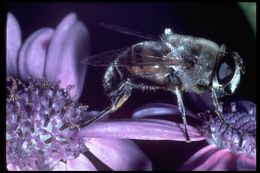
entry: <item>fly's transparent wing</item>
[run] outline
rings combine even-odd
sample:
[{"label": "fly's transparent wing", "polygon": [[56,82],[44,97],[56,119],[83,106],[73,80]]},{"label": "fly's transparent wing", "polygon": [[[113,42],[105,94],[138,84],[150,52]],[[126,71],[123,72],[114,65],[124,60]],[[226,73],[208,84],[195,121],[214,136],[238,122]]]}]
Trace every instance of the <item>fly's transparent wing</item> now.
[{"label": "fly's transparent wing", "polygon": [[[122,49],[117,49],[100,53],[101,54],[94,55],[86,58],[81,61],[82,64],[86,64],[99,67],[106,67],[110,65],[111,63],[112,62],[123,52],[128,48],[120,48]],[[125,63],[124,65],[126,65]]]},{"label": "fly's transparent wing", "polygon": [[[126,61],[115,61],[115,59],[119,57],[122,52],[126,51],[127,48],[121,48],[123,49],[118,49],[100,53],[101,54],[94,55],[86,58],[81,61],[82,64],[86,64],[99,67],[106,67],[110,65],[113,61],[113,66],[119,66],[117,67],[124,66],[154,66],[152,65],[166,66],[164,67],[175,65],[181,65],[186,66],[188,62],[184,62],[183,59],[163,56],[155,56],[151,55],[139,54],[135,53],[134,55],[130,55],[127,57],[122,58]],[[142,61],[140,62],[135,61],[134,59],[137,55],[140,57],[142,57]]]},{"label": "fly's transparent wing", "polygon": [[188,62],[187,62],[180,58],[176,57],[172,57],[170,58],[166,56],[156,56],[150,55],[138,54],[134,54],[143,57],[144,60],[141,62],[137,62],[131,65],[140,66],[155,66],[155,65],[167,67],[172,67],[174,65],[184,66],[188,66],[189,65]]},{"label": "fly's transparent wing", "polygon": [[108,29],[118,32],[123,34],[130,35],[146,39],[151,40],[156,40],[160,38],[158,37],[153,35],[147,34],[142,33],[142,32],[131,29],[124,27],[108,23],[100,23],[100,25]]}]

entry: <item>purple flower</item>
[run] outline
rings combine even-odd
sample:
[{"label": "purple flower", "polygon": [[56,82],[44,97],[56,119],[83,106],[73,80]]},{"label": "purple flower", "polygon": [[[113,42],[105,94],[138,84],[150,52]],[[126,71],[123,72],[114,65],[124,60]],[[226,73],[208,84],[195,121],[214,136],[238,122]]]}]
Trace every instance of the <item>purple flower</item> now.
[{"label": "purple flower", "polygon": [[[191,141],[206,140],[210,144],[197,152],[187,161],[180,167],[180,170],[222,170],[256,170],[256,106],[254,103],[247,101],[237,101],[239,102],[234,102],[229,105],[224,106],[223,115],[226,122],[231,124],[231,127],[225,124],[217,117],[213,118],[213,115],[208,111],[197,115],[192,112],[187,110],[187,115],[191,117],[199,119],[202,123],[199,125],[188,129],[189,134],[191,134]],[[138,109],[133,116],[136,118],[142,118],[152,116],[152,117],[156,116],[161,117],[167,115],[172,115],[180,116],[177,106],[166,104],[162,104],[149,104]],[[180,142],[180,135],[183,135],[182,141],[186,140],[185,136],[180,128],[176,128],[172,133],[176,134],[175,140]],[[177,127],[182,124],[175,123]],[[175,139],[167,139],[171,141]]]},{"label": "purple flower", "polygon": [[[7,26],[7,74],[11,77],[7,77],[6,120],[6,154],[7,168],[10,170],[98,170],[97,163],[86,156],[90,153],[106,165],[113,170],[151,170],[151,162],[135,143],[127,139],[121,139],[112,135],[99,133],[99,124],[107,126],[106,122],[95,123],[81,129],[80,124],[96,115],[98,112],[87,112],[88,107],[82,105],[77,101],[81,94],[85,78],[86,66],[80,64],[80,60],[88,55],[89,34],[85,25],[79,21],[74,13],[70,14],[64,18],[55,30],[48,28],[42,28],[35,32],[21,45],[21,32],[17,21],[11,13],[8,13]],[[95,135],[88,136],[88,134],[81,136],[89,127]],[[127,124],[122,123],[120,127],[122,129],[127,128]]]},{"label": "purple flower", "polygon": [[[7,143],[7,149],[6,149],[8,169],[13,170],[95,170],[97,169],[93,162],[83,155],[90,152],[113,170],[147,170],[151,169],[151,164],[148,159],[132,141],[115,138],[112,136],[93,135],[92,137],[82,137],[78,134],[81,133],[80,124],[96,115],[98,112],[87,112],[88,107],[80,104],[71,98],[68,89],[60,89],[58,84],[52,85],[46,80],[42,79],[34,80],[30,80],[28,85],[9,77],[6,82],[11,83],[8,89],[7,105],[6,109],[7,113],[6,121],[7,125],[6,139]],[[97,130],[98,126],[96,128],[94,123],[91,127]]]},{"label": "purple flower", "polygon": [[27,38],[23,44],[21,44],[21,33],[19,25],[14,16],[10,13],[8,13],[6,36],[7,54],[7,75],[9,76],[18,77],[26,82],[30,76],[37,78],[41,78],[45,75],[49,82],[53,84],[60,80],[60,87],[65,88],[69,85],[74,85],[74,89],[69,92],[75,101],[81,94],[83,87],[86,74],[87,66],[80,63],[80,60],[89,55],[89,34],[87,28],[82,22],[78,20],[76,15],[72,13],[66,16],[55,29],[49,28],[42,28],[36,31]]}]

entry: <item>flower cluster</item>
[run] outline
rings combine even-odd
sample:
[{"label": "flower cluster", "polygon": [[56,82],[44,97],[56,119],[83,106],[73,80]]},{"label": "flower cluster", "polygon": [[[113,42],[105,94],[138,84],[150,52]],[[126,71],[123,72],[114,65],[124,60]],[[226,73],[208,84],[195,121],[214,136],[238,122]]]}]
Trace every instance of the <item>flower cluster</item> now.
[{"label": "flower cluster", "polygon": [[250,156],[255,157],[256,155],[256,120],[255,105],[250,103],[243,103],[245,104],[249,104],[250,106],[249,110],[237,110],[236,103],[232,102],[230,108],[231,106],[230,112],[226,112],[224,118],[227,124],[223,123],[218,117],[212,118],[208,121],[203,121],[203,124],[201,128],[202,133],[206,136],[210,144],[215,144],[219,148],[227,148],[231,151],[237,153],[241,152],[246,153]]},{"label": "flower cluster", "polygon": [[78,130],[78,124],[82,121],[84,117],[89,117],[86,111],[87,107],[80,105],[76,102],[71,100],[68,91],[70,87],[67,88],[67,91],[60,89],[58,84],[54,85],[50,85],[47,80],[42,79],[34,80],[30,80],[28,87],[20,81],[9,77],[7,82],[12,84],[8,87],[8,93],[6,110],[7,114],[6,120],[7,126],[6,132],[7,158],[8,163],[17,165],[22,170],[52,170],[56,164],[62,160],[66,162],[70,159],[77,158],[82,153],[86,152],[87,149],[82,138],[78,138],[76,134]]}]

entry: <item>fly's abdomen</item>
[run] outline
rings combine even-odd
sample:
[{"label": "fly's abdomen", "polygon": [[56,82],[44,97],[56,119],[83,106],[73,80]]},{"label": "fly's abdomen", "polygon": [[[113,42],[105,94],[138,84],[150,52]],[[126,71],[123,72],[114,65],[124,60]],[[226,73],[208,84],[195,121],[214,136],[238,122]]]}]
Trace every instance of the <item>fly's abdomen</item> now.
[{"label": "fly's abdomen", "polygon": [[117,88],[118,84],[122,81],[121,77],[116,67],[111,64],[107,69],[104,76],[103,81],[103,86],[107,94],[110,95],[112,91],[116,88]]},{"label": "fly's abdomen", "polygon": [[134,45],[126,51],[125,52],[126,56],[120,56],[123,57],[118,60],[119,61],[124,61],[128,63],[129,64],[126,68],[125,70],[128,77],[134,79],[132,78],[142,79],[147,82],[156,85],[161,86],[159,85],[164,85],[166,81],[165,80],[166,76],[170,73],[170,68],[167,67],[166,60],[163,59],[166,54],[167,56],[168,50],[168,49],[162,46],[163,45],[159,42],[150,41],[146,41]]}]

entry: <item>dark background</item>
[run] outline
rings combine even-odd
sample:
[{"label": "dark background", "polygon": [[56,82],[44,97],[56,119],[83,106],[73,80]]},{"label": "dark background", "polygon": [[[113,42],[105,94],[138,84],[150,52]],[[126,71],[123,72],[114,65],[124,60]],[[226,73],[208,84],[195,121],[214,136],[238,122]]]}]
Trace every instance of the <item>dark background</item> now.
[{"label": "dark background", "polygon": [[[224,99],[224,101],[230,101],[240,99],[244,99],[256,102],[256,40],[252,31],[243,13],[237,4],[233,3],[7,3],[7,10],[13,13],[18,20],[22,31],[23,41],[33,32],[42,27],[51,27],[55,28],[60,21],[70,12],[75,12],[80,20],[84,22],[88,27],[91,39],[91,55],[106,51],[125,47],[143,41],[142,39],[125,35],[105,29],[99,26],[99,23],[105,22],[119,25],[155,35],[161,34],[166,27],[170,27],[177,33],[203,37],[213,41],[219,44],[224,43],[230,48],[239,52],[243,59],[246,70],[246,74],[242,76],[242,80],[240,86],[235,94]],[[153,160],[154,170],[173,170],[177,168],[197,150],[207,143],[203,142],[196,142],[189,144],[164,141],[136,141],[146,154]],[[105,70],[105,68],[89,67],[87,73],[86,81],[84,91],[80,99],[83,104],[88,104],[92,110],[101,110],[107,106],[111,102],[106,98],[102,88],[102,76]],[[125,105],[112,116],[113,118],[130,116],[133,111],[138,107],[147,103],[158,102],[170,103],[175,104],[174,97],[163,91],[159,91],[153,94],[147,93],[140,93],[135,91]]]}]

